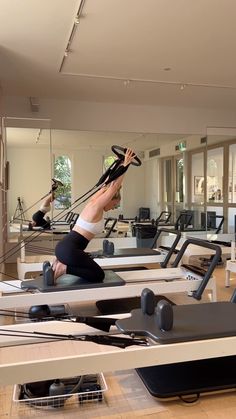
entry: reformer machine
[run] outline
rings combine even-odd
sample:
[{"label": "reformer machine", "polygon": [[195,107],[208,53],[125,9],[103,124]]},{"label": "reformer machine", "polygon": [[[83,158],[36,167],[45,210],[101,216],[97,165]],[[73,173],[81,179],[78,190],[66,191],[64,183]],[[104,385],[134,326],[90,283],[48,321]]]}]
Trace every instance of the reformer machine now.
[{"label": "reformer machine", "polygon": [[[154,341],[164,345],[183,342],[204,341],[221,338],[235,337],[236,333],[235,319],[236,313],[236,289],[233,294],[230,302],[207,303],[196,305],[173,305],[165,300],[160,300],[155,307],[154,295],[149,289],[144,290],[146,302],[140,309],[131,311],[131,318],[118,320],[116,324],[119,330],[129,334],[149,337]],[[236,367],[236,355],[234,349],[232,355],[217,357],[213,351],[207,359],[196,358],[190,361],[168,363],[163,365],[156,365],[137,369],[138,374],[150,393],[154,396],[163,399],[177,396],[188,403],[194,402],[199,398],[201,393],[230,389],[234,389],[236,385],[235,371]]]},{"label": "reformer machine", "polygon": [[[193,239],[188,239],[183,245],[173,263],[172,268],[158,269],[153,269],[145,271],[130,271],[121,273],[121,272],[118,273],[107,270],[105,272],[105,278],[103,282],[99,283],[92,283],[75,276],[65,274],[58,278],[55,285],[53,281],[53,274],[51,265],[45,262],[44,267],[44,271],[42,276],[33,280],[22,281],[21,288],[26,290],[37,289],[41,292],[66,291],[69,289],[97,288],[116,285],[132,284],[132,280],[140,282],[148,282],[152,280],[157,281],[159,285],[162,280],[171,284],[173,280],[183,280],[184,276],[188,281],[191,279],[200,286],[196,289],[193,285],[192,296],[197,299],[201,299],[202,293],[207,285],[211,277],[217,262],[221,256],[221,250],[219,246],[203,242],[201,240]],[[191,244],[213,250],[215,253],[212,262],[207,271],[196,266],[188,265],[177,268],[187,248]],[[142,249],[125,249],[125,251],[130,250],[144,250]],[[201,278],[200,283],[196,281]],[[184,271],[188,272],[186,276]],[[120,282],[118,276],[120,276]],[[72,281],[70,286],[70,280]]]},{"label": "reformer machine", "polygon": [[[125,247],[120,248],[116,248],[113,242],[108,240],[103,240],[103,248],[99,250],[88,252],[91,256],[103,269],[116,268],[122,266],[129,266],[134,265],[135,267],[139,267],[143,265],[160,263],[161,267],[166,267],[171,257],[175,252],[176,247],[181,237],[181,233],[177,231],[171,231],[164,229],[159,229],[152,240],[152,244],[150,248]],[[35,258],[23,257],[22,260],[17,259],[17,270],[19,279],[24,280],[26,273],[35,271],[39,272],[42,271],[43,262],[39,260],[31,263],[30,260]],[[171,234],[172,242],[170,247],[166,247],[160,246],[156,249],[156,242],[166,233]],[[52,272],[48,272],[49,275],[54,273]]]},{"label": "reformer machine", "polygon": [[[184,292],[196,299],[200,300],[205,289],[207,289],[212,295],[212,300],[216,301],[216,286],[214,277],[212,275],[214,270],[221,255],[221,248],[218,246],[195,239],[185,241],[173,264],[173,268],[127,271],[121,272],[105,271],[105,280],[101,283],[90,283],[80,278],[70,275],[62,275],[55,285],[48,283],[48,276],[44,274],[50,266],[45,263],[45,272],[41,277],[32,280],[24,281],[14,281],[2,282],[0,285],[3,295],[0,299],[0,305],[1,309],[28,307],[35,305],[66,303],[90,301],[105,299],[108,300],[140,296],[144,286],[148,286],[156,294],[165,294],[179,292]],[[186,248],[193,243],[199,246],[212,249],[215,253],[210,265],[207,270],[192,266],[187,265],[178,267]]]},{"label": "reformer machine", "polygon": [[[76,322],[46,322],[9,326],[2,326],[0,334],[0,385],[29,382],[50,379],[118,370],[137,368],[142,380],[146,381],[151,368],[155,371],[149,378],[148,385],[152,388],[151,392],[166,397],[172,395],[193,394],[231,388],[235,388],[235,361],[236,327],[235,323],[236,311],[236,291],[229,302],[216,302],[174,306],[166,301],[160,301],[155,305],[152,291],[146,288],[142,291],[140,308],[133,310],[122,318],[106,319],[113,328],[105,333],[99,327],[99,319],[103,321],[107,318],[97,318],[97,325],[92,328]],[[199,380],[194,387],[189,374],[185,375],[184,367],[187,363],[191,373],[191,363],[197,364]],[[35,352],[33,343],[40,342],[46,342],[51,354],[45,353],[41,344]],[[185,379],[185,390],[166,390],[166,382],[171,389],[173,382],[181,387]],[[17,360],[11,361],[12,352],[8,346],[17,346]],[[216,369],[212,377],[207,377],[208,367],[212,363]],[[97,351],[95,343],[102,344]],[[76,345],[70,345],[71,341],[77,341]],[[177,367],[177,376],[174,368]],[[123,339],[119,342],[119,336]],[[157,383],[160,388],[155,387]],[[24,348],[19,347],[23,344]]]}]

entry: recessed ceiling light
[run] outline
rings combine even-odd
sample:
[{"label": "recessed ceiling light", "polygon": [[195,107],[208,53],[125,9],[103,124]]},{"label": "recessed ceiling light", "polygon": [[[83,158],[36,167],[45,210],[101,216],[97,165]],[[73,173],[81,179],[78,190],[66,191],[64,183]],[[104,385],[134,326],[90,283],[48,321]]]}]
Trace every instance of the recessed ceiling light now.
[{"label": "recessed ceiling light", "polygon": [[128,87],[130,83],[130,80],[124,80],[123,83],[125,87]]}]

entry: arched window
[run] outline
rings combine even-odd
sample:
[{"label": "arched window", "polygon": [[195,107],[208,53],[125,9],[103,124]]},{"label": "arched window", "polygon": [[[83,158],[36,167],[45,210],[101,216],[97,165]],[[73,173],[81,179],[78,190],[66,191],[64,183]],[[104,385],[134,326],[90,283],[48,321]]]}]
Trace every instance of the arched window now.
[{"label": "arched window", "polygon": [[62,182],[64,186],[60,188],[60,193],[56,194],[55,204],[54,205],[55,209],[65,209],[70,207],[71,205],[71,161],[68,156],[61,155],[63,156],[59,156],[55,159],[54,166],[54,177]]}]

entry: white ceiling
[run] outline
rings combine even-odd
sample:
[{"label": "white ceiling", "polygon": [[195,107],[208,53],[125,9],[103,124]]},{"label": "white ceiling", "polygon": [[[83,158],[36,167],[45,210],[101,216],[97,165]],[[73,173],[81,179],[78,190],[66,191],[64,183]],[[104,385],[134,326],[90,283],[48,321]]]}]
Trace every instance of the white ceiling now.
[{"label": "white ceiling", "polygon": [[[45,97],[89,101],[140,104],[234,109],[236,102],[236,41],[235,30],[236,0],[87,0],[83,1],[75,0],[0,0],[0,79],[3,95],[17,95],[29,97]],[[82,11],[78,25],[73,26],[81,3]],[[75,28],[70,45],[68,43],[73,27]],[[63,56],[68,45],[68,57]]]}]

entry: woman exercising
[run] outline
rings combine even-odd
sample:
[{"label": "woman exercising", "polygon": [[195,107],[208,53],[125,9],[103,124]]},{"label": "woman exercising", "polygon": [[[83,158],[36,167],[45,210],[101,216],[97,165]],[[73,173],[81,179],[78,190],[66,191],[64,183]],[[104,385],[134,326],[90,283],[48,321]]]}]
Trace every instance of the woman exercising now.
[{"label": "woman exercising", "polygon": [[35,212],[32,216],[32,220],[33,221],[29,222],[29,227],[28,225],[29,230],[33,230],[34,227],[40,227],[46,230],[46,229],[50,229],[50,221],[48,217],[44,218],[47,212],[51,211],[51,203],[55,198],[54,192],[52,192],[43,202],[38,211]]},{"label": "woman exercising", "polygon": [[46,213],[50,211],[51,209],[51,203],[54,201],[55,197],[55,192],[58,187],[59,186],[63,186],[62,182],[58,180],[54,179],[52,179],[53,183],[52,188],[48,195],[43,202],[38,211],[35,212],[32,216],[32,220],[29,224],[28,229],[32,231],[34,227],[40,227],[46,230],[51,228],[49,216],[45,218]]},{"label": "woman exercising", "polygon": [[122,175],[107,185],[102,187],[99,191],[92,196],[82,211],[73,228],[56,246],[55,251],[56,259],[52,267],[54,274],[54,283],[59,276],[66,273],[75,275],[83,278],[91,282],[102,282],[105,275],[103,269],[84,251],[90,241],[97,234],[102,232],[104,226],[103,213],[115,208],[119,203],[121,198],[120,194],[120,190],[123,180],[125,172],[130,164],[136,156],[132,149],[127,148],[124,159],[119,168]]}]

